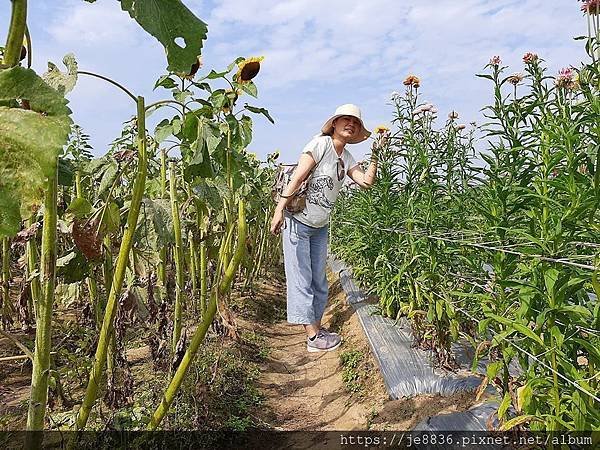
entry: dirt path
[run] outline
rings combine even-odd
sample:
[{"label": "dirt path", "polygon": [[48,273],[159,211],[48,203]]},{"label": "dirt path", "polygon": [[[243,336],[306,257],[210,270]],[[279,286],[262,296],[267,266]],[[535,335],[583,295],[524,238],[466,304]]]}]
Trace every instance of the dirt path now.
[{"label": "dirt path", "polygon": [[[371,354],[358,319],[352,308],[345,301],[345,296],[338,282],[330,275],[330,297],[329,306],[325,314],[325,326],[342,334],[343,342],[338,350],[324,353],[307,353],[304,332],[300,326],[291,326],[284,320],[279,320],[272,324],[260,326],[260,331],[266,338],[270,351],[263,365],[259,385],[266,399],[263,420],[274,428],[284,430],[409,430],[424,418],[442,412],[446,413],[467,409],[473,402],[474,394],[460,394],[450,397],[426,396],[390,401],[378,368]],[[263,289],[273,289],[271,300],[285,309],[285,285],[263,286]],[[360,360],[356,368],[352,369],[342,364],[340,355],[358,355]],[[355,383],[349,387],[343,380],[353,376]],[[351,393],[352,387],[361,386]]]}]

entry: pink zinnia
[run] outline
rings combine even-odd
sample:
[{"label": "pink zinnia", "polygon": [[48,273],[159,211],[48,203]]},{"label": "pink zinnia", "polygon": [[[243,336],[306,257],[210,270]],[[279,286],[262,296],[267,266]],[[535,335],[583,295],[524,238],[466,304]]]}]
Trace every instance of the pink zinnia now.
[{"label": "pink zinnia", "polygon": [[493,56],[490,60],[489,64],[492,65],[496,65],[496,66],[501,64],[501,60],[499,56]]},{"label": "pink zinnia", "polygon": [[534,53],[528,52],[523,56],[523,60],[526,64],[530,64],[536,62],[538,59],[538,55]]},{"label": "pink zinnia", "polygon": [[600,0],[585,0],[582,5],[580,10],[591,15],[596,15],[600,14]]}]

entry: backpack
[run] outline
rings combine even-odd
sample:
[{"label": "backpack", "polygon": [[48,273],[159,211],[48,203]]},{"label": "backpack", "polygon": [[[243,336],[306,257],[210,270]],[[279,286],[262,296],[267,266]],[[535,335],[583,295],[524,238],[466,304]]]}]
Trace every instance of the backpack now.
[{"label": "backpack", "polygon": [[[276,171],[271,191],[273,201],[278,204],[283,192],[289,183],[298,164],[279,164]],[[297,213],[303,211],[306,205],[306,199],[309,182],[316,168],[321,162],[325,154],[325,152],[319,161],[311,170],[305,179],[301,183],[299,187],[295,193],[291,194],[291,198],[288,202],[285,209],[291,213]]]}]

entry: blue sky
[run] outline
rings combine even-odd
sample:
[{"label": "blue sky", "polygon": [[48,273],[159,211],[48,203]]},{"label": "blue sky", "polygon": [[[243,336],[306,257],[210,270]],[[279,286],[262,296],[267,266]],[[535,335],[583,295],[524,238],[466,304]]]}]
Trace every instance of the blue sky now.
[{"label": "blue sky", "polygon": [[[409,73],[421,77],[422,98],[436,105],[441,126],[450,110],[459,111],[461,123],[484,122],[480,109],[491,101],[490,82],[476,77],[494,54],[500,56],[509,73],[522,71],[522,55],[530,50],[545,59],[551,76],[564,66],[577,65],[586,58],[581,41],[572,41],[574,36],[586,34],[586,22],[576,1],[554,0],[446,0],[428,1],[380,0],[363,1],[273,0],[184,0],[185,4],[208,25],[209,31],[204,46],[202,75],[212,69],[222,69],[238,56],[265,56],[261,71],[255,81],[259,90],[259,99],[243,98],[239,101],[267,108],[276,122],[274,126],[261,116],[254,116],[254,140],[248,148],[262,158],[268,153],[280,149],[282,161],[295,162],[301,150],[340,103],[354,103],[360,105],[367,128],[390,122],[393,114],[388,99],[392,91],[403,91],[402,81]],[[152,91],[156,79],[163,73],[166,63],[162,47],[121,10],[117,1],[101,0],[91,5],[82,0],[29,1],[29,25],[33,40],[34,69],[43,73],[48,60],[59,63],[65,53],[74,52],[79,62],[79,68],[104,74],[122,83],[136,94],[146,96],[148,102],[164,98],[164,94]],[[135,108],[130,99],[106,83],[82,77],[69,97],[74,119],[91,135],[95,154],[103,154],[112,140],[120,134],[121,124],[133,114]],[[0,30],[6,30],[9,22],[9,7],[6,1],[0,11]],[[369,143],[348,146],[358,160],[368,151]],[[158,119],[154,115],[149,122],[151,130]]]}]

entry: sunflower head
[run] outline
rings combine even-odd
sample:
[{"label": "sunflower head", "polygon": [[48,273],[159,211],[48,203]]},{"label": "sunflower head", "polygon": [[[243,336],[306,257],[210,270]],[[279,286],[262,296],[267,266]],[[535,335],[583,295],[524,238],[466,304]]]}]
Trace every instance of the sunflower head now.
[{"label": "sunflower head", "polygon": [[238,71],[235,76],[236,81],[239,83],[249,82],[251,80],[259,73],[260,69],[260,63],[265,57],[253,57],[245,59],[238,64]]},{"label": "sunflower head", "polygon": [[180,77],[188,80],[192,80],[197,72],[202,66],[203,65],[202,58],[199,54],[197,57],[196,63],[195,61],[190,68],[190,70],[188,73],[180,72],[176,72],[175,74]]}]

